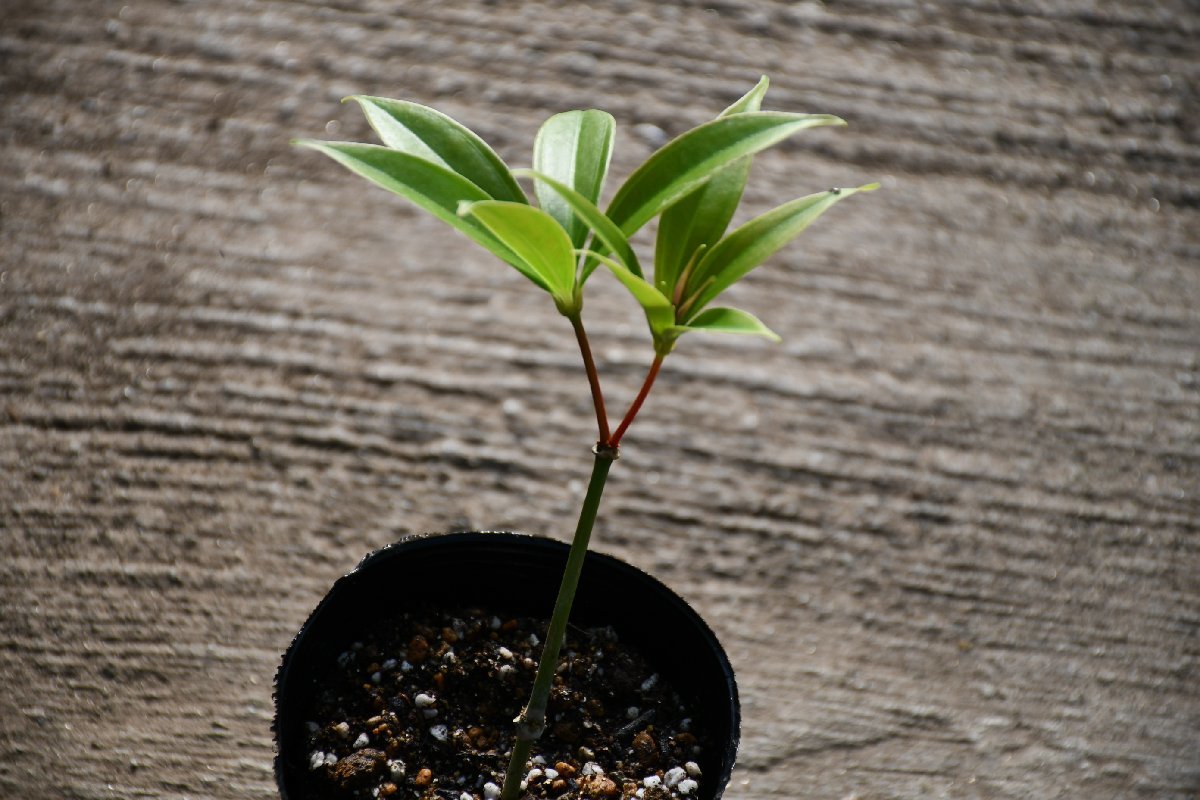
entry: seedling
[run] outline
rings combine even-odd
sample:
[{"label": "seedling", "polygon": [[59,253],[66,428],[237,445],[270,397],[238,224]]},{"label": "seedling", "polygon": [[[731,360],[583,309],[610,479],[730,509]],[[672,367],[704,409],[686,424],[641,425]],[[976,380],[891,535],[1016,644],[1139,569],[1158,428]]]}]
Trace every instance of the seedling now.
[{"label": "seedling", "polygon": [[[603,211],[598,207],[611,156],[616,124],[611,114],[597,110],[566,111],[549,118],[535,137],[532,169],[510,170],[482,138],[441,112],[412,102],[364,96],[354,97],[384,145],[303,140],[297,144],[318,150],[368,180],[415,203],[475,241],[546,293],[574,330],[591,392],[598,431],[592,471],[529,700],[516,721],[516,734],[501,800],[515,800],[531,746],[545,729],[547,702],[578,580],[610,467],[619,456],[619,445],[648,396],[663,363],[683,335],[696,331],[759,336],[778,341],[779,337],[749,312],[713,304],[721,294],[793,239],[834,204],[854,193],[876,189],[878,184],[820,192],[787,202],[732,230],[727,230],[741,199],[754,155],[806,129],[846,124],[836,116],[760,111],[768,83],[766,78],[718,116],[663,145],[624,181]],[[582,316],[586,283],[601,265],[621,283],[645,312],[654,353],[640,391],[614,429],[611,425]],[[630,239],[656,216],[659,220],[651,275],[647,275]],[[532,205],[517,179],[531,181],[538,206]]]}]

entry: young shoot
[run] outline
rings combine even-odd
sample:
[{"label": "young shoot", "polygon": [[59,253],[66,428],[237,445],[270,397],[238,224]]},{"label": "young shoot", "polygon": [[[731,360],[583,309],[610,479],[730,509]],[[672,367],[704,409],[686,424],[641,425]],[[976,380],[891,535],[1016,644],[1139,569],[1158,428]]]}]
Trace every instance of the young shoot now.
[{"label": "young shoot", "polygon": [[[772,256],[838,202],[854,194],[875,189],[877,184],[819,192],[788,201],[730,231],[729,226],[742,197],[754,155],[809,128],[846,124],[836,116],[760,110],[769,83],[765,78],[715,118],[668,141],[623,181],[603,211],[600,206],[617,126],[611,114],[596,109],[567,111],[550,117],[539,130],[533,148],[532,169],[511,170],[479,136],[441,112],[409,101],[354,96],[383,145],[302,140],[296,144],[322,152],[355,173],[425,209],[496,256],[549,295],[556,309],[569,321],[578,344],[594,405],[597,429],[593,468],[529,700],[515,721],[516,733],[501,800],[516,799],[531,747],[545,728],[547,703],[572,603],[608,473],[624,436],[646,400],[664,362],[682,336],[693,331],[760,336],[776,341],[780,338],[749,311],[714,304],[726,290]],[[583,319],[585,284],[601,265],[624,286],[645,314],[653,346],[651,362],[637,395],[615,426],[611,425]],[[651,274],[647,274],[630,240],[645,224],[658,218]],[[538,205],[533,205],[518,179],[530,182]]]}]

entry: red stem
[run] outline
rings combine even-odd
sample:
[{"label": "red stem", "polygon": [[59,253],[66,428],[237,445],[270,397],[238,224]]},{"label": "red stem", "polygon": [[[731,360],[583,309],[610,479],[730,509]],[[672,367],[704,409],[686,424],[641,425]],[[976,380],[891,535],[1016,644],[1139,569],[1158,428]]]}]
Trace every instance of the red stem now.
[{"label": "red stem", "polygon": [[621,439],[640,410],[655,381],[663,362],[663,355],[656,355],[655,359],[651,366],[638,394],[616,431],[608,442],[609,446],[614,449],[618,447]]},{"label": "red stem", "polygon": [[569,318],[574,329],[584,363],[591,390],[597,420],[600,443],[608,443],[610,434],[608,420],[598,374],[591,351],[588,339],[580,316],[576,314]]}]

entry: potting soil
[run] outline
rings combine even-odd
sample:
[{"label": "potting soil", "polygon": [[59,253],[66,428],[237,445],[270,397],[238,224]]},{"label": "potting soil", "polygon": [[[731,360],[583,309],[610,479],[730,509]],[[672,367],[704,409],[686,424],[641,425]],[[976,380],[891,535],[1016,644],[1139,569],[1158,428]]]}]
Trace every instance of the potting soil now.
[{"label": "potting soil", "polygon": [[[454,800],[497,800],[514,736],[513,720],[526,702],[542,647],[547,622],[472,609],[421,609],[405,613],[339,653],[330,653],[328,672],[307,716],[309,733],[308,768],[312,776],[309,800],[344,800],[385,797]],[[522,798],[691,800],[699,796],[707,743],[695,701],[681,697],[636,651],[620,642],[611,628],[568,629],[549,702],[546,729],[525,766]]]}]

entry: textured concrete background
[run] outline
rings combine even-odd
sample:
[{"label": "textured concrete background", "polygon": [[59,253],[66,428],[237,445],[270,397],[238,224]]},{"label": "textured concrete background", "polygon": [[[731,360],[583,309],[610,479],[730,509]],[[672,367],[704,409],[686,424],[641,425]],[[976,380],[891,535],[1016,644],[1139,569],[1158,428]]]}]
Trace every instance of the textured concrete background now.
[{"label": "textured concrete background", "polygon": [[[514,165],[527,165],[534,131],[552,111],[598,105],[619,119],[615,180],[648,155],[656,138],[708,119],[768,72],[767,108],[841,114],[850,128],[809,132],[757,160],[745,213],[812,191],[880,179],[886,190],[845,203],[732,294],[784,335],[784,345],[693,336],[671,358],[614,474],[596,544],[658,574],[708,616],[739,670],[747,720],[730,798],[1194,798],[1200,790],[1200,15],[1195,2],[841,0],[822,4],[727,0],[718,3],[330,2],[5,0],[0,28],[0,796],[7,798],[271,798],[270,684],[281,650],[330,582],[369,550],[408,532],[498,526],[566,538],[589,466],[591,407],[567,325],[519,276],[414,209],[287,142],[293,135],[370,138],[347,93],[391,94],[435,105],[474,127]],[[587,313],[613,406],[629,402],[649,355],[640,316],[611,281],[598,282]]]}]

